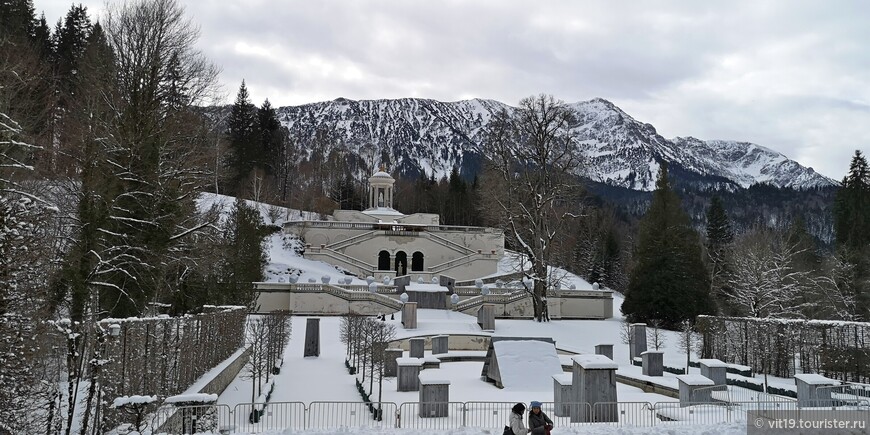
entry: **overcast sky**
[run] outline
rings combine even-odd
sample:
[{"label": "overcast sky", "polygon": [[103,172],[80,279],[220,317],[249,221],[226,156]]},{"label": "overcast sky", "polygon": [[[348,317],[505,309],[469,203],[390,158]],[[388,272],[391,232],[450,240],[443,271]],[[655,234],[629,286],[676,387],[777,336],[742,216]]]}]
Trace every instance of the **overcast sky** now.
[{"label": "overcast sky", "polygon": [[[301,104],[338,98],[365,99],[417,97],[449,101],[478,97],[514,104],[522,97],[545,92],[569,103],[599,97],[612,101],[636,119],[653,124],[661,135],[751,141],[775,150],[836,180],[843,178],[854,150],[870,151],[870,3],[862,1],[733,0],[637,1],[519,1],[497,0],[479,1],[247,0],[182,0],[190,17],[201,26],[200,49],[222,68],[221,80],[227,103],[231,101],[244,78],[256,105],[268,98],[276,106]],[[60,0],[34,0],[37,11],[44,11],[51,24],[64,14],[72,2]],[[81,1],[94,16],[101,12],[103,1]]]}]

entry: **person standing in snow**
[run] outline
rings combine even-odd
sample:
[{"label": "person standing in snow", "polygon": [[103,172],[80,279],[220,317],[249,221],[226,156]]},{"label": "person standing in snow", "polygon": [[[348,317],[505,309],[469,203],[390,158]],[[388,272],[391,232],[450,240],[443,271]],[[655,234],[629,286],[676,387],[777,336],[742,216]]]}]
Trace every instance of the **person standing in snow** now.
[{"label": "person standing in snow", "polygon": [[550,431],[553,426],[553,421],[541,410],[541,402],[535,401],[530,402],[530,411],[528,417],[528,424],[531,435],[550,435]]},{"label": "person standing in snow", "polygon": [[529,429],[526,428],[523,420],[523,415],[525,411],[525,405],[522,403],[518,403],[512,407],[512,411],[509,418],[509,426],[513,432],[514,435],[525,435],[529,433]]}]

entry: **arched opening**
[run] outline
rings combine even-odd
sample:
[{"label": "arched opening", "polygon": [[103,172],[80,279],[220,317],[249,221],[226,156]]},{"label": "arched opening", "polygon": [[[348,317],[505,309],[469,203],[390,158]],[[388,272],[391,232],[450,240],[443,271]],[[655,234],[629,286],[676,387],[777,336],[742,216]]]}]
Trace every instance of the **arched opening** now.
[{"label": "arched opening", "polygon": [[389,251],[383,250],[378,253],[378,270],[390,270],[390,256]]},{"label": "arched opening", "polygon": [[413,253],[412,258],[411,271],[424,271],[424,257],[423,252],[417,251]]},{"label": "arched opening", "polygon": [[398,251],[395,256],[395,267],[396,275],[399,276],[407,275],[407,254],[403,251]]}]

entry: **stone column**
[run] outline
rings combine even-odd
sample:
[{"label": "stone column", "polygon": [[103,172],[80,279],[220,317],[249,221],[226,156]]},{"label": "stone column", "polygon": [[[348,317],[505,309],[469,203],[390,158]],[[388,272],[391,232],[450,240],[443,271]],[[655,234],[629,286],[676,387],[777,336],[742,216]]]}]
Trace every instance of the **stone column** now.
[{"label": "stone column", "polygon": [[403,349],[386,349],[385,351],[384,372],[383,377],[393,377],[397,376],[397,365],[396,360],[403,357]]},{"label": "stone column", "polygon": [[579,405],[570,407],[570,422],[618,422],[617,396],[615,372],[618,368],[617,364],[607,357],[600,355],[578,355],[573,357],[572,388],[572,398],[571,402]]},{"label": "stone column", "polygon": [[409,357],[414,358],[424,358],[425,338],[409,338]]},{"label": "stone column", "polygon": [[701,375],[713,381],[713,385],[719,386],[723,386],[722,390],[727,389],[727,364],[717,359],[699,359],[700,367],[700,371]]},{"label": "stone column", "polygon": [[677,375],[679,386],[679,392],[680,406],[684,407],[691,404],[702,403],[710,403],[712,400],[710,387],[714,385],[713,381],[706,377],[698,374],[685,374],[683,375]]},{"label": "stone column", "polygon": [[448,335],[440,335],[431,338],[432,355],[439,354],[444,354],[448,353]]},{"label": "stone column", "polygon": [[319,318],[309,318],[306,323],[306,327],[304,347],[304,357],[314,356],[315,357],[319,357],[320,350],[319,329]]},{"label": "stone column", "polygon": [[641,354],[642,362],[642,374],[648,376],[656,376],[658,377],[663,376],[663,351],[658,351],[652,350],[650,351],[646,351]]},{"label": "stone column", "polygon": [[799,408],[810,407],[821,407],[832,406],[832,389],[827,387],[840,385],[840,382],[817,374],[795,374],[794,376],[797,389],[797,399]]},{"label": "stone column", "polygon": [[641,353],[647,350],[647,343],[646,324],[642,323],[630,324],[630,336],[631,340],[630,347],[630,356],[632,363],[636,357],[637,358],[641,357]]},{"label": "stone column", "polygon": [[566,417],[570,416],[570,404],[573,399],[572,394],[572,373],[561,373],[552,375],[554,382],[554,415],[560,417]]},{"label": "stone column", "polygon": [[419,376],[421,367],[423,363],[423,359],[413,358],[399,358],[396,360],[397,364],[397,391],[401,392],[406,391],[419,391]]},{"label": "stone column", "polygon": [[495,327],[495,304],[483,304],[479,309],[477,315],[477,322],[481,329],[485,331],[494,331]]},{"label": "stone column", "polygon": [[613,361],[613,344],[600,344],[595,346],[595,354],[605,356]]},{"label": "stone column", "polygon": [[417,304],[414,302],[405,302],[402,307],[402,323],[405,329],[417,329]]},{"label": "stone column", "polygon": [[450,382],[440,369],[435,369],[431,370],[425,370],[418,375],[420,384],[419,403],[419,417],[426,418],[447,417],[449,405],[449,390]]}]

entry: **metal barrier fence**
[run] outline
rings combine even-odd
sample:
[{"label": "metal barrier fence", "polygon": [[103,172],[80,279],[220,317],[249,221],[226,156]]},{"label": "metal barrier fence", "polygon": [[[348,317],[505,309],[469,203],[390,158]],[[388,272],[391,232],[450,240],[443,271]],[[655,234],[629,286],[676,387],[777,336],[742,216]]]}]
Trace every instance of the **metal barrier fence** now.
[{"label": "metal barrier fence", "polygon": [[[508,423],[514,402],[478,402],[410,403],[314,402],[306,405],[300,401],[262,404],[240,404],[231,409],[225,405],[185,406],[159,409],[151,418],[149,427],[152,433],[185,434],[200,432],[223,433],[256,433],[278,430],[332,429],[362,427],[377,429],[398,428],[416,430],[446,430],[469,427],[499,430]],[[555,427],[582,425],[607,425],[644,427],[686,425],[710,425],[745,422],[748,410],[753,412],[753,416],[775,419],[784,418],[787,412],[797,412],[810,418],[822,411],[838,410],[857,420],[870,418],[870,402],[862,401],[855,405],[841,406],[842,402],[834,400],[812,408],[800,408],[795,401],[706,402],[702,403],[660,402],[564,403],[557,405],[551,402],[542,403],[542,409],[553,421]]]}]

